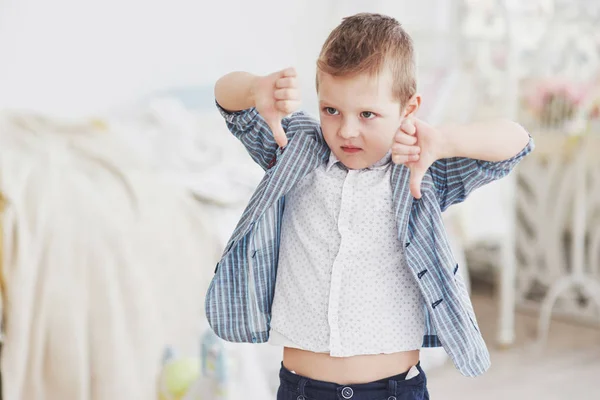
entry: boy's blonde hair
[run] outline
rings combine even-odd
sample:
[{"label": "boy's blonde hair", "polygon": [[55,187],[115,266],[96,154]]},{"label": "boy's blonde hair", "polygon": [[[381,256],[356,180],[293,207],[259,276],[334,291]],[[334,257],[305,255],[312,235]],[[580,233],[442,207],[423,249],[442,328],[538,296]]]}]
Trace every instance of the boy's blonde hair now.
[{"label": "boy's blonde hair", "polygon": [[390,68],[393,76],[393,84],[392,91],[393,97],[404,106],[416,92],[416,77],[413,44],[412,39],[397,20],[391,17],[379,14],[361,13],[343,19],[342,23],[332,31],[323,46],[317,62],[317,92],[319,88],[319,76],[321,72],[334,76],[350,76],[365,73],[376,76],[386,67]]}]

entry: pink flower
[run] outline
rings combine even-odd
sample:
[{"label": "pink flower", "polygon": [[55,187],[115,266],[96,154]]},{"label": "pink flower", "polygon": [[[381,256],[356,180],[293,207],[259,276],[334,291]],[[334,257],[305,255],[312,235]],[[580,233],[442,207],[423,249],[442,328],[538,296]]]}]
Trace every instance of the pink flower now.
[{"label": "pink flower", "polygon": [[561,98],[570,106],[578,106],[584,100],[588,93],[588,88],[582,84],[574,82],[562,77],[552,77],[540,80],[534,83],[532,87],[526,94],[526,101],[530,108],[537,114],[543,111],[548,102],[554,98]]}]

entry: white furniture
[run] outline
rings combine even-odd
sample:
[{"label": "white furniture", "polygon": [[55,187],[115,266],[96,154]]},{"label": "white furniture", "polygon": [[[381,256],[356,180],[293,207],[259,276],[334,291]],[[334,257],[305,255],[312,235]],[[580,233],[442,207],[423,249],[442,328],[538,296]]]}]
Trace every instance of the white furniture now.
[{"label": "white furniture", "polygon": [[[600,150],[600,132],[592,130],[587,117],[589,104],[585,101],[574,107],[571,118],[563,119],[569,112],[569,104],[558,100],[546,109],[541,120],[529,119],[524,112],[522,120],[536,139],[539,147],[518,170],[518,184],[516,194],[516,211],[519,216],[514,237],[518,269],[516,275],[516,304],[538,306],[540,311],[538,323],[538,344],[543,345],[549,332],[552,312],[599,323],[600,317],[600,298],[600,261],[598,251],[600,245],[598,212],[600,201],[598,182],[600,171],[597,155]],[[532,77],[560,76],[575,86],[579,84],[590,86],[600,77],[600,38],[594,35],[600,15],[600,5],[584,1],[570,2],[554,1],[554,12],[537,50],[531,54],[536,59],[527,76]],[[502,299],[507,306],[512,303],[512,295]],[[592,91],[587,97],[596,96]]]},{"label": "white furniture", "polygon": [[[561,137],[540,137],[539,154],[520,171],[520,179],[527,188],[518,192],[517,207],[525,217],[519,226],[517,240],[519,252],[522,256],[521,269],[518,275],[518,302],[526,303],[534,285],[542,285],[545,289],[545,295],[541,301],[538,328],[538,340],[543,344],[549,332],[552,311],[555,306],[560,313],[600,322],[600,243],[600,163],[597,158],[600,147],[600,136],[598,131],[595,136],[584,136],[573,139]],[[536,228],[528,233],[525,223]],[[543,168],[546,172],[544,179],[539,179]]]},{"label": "white furniture", "polygon": [[[497,341],[500,346],[510,346],[515,340],[514,314],[516,305],[533,304],[540,306],[544,294],[539,323],[541,341],[547,333],[552,306],[570,283],[586,280],[587,296],[597,298],[590,282],[597,258],[582,256],[586,251],[595,252],[584,245],[584,237],[592,238],[589,228],[590,220],[584,228],[582,221],[587,221],[583,210],[593,208],[582,184],[570,198],[568,190],[557,185],[557,176],[551,176],[552,170],[540,155],[550,139],[549,134],[566,136],[570,133],[581,133],[581,127],[567,124],[541,125],[538,120],[523,112],[522,101],[528,78],[562,76],[577,82],[590,82],[599,69],[600,55],[597,51],[598,36],[597,29],[600,16],[600,3],[584,1],[536,0],[525,2],[513,0],[496,0],[484,2],[464,1],[472,9],[464,24],[463,37],[465,41],[467,67],[471,66],[473,75],[469,85],[478,101],[473,113],[476,118],[506,116],[524,124],[538,143],[538,149],[517,168],[516,172],[498,184],[474,194],[467,202],[471,210],[493,209],[495,214],[501,213],[502,227],[495,229],[483,229],[467,225],[469,246],[484,242],[500,250],[488,254],[486,261],[498,266],[499,315]],[[597,173],[579,157],[576,163],[557,160],[562,156],[561,148],[555,148],[550,161],[557,169],[566,168],[574,172],[560,171],[561,175],[572,173],[564,183],[573,183],[574,177],[581,177],[584,168],[593,182]],[[577,214],[565,214],[567,230],[555,218],[561,208],[555,204],[559,203],[570,208],[575,201]],[[572,294],[570,302],[560,299],[557,307],[570,314],[575,314],[576,295]],[[552,121],[566,109],[556,104],[544,120]],[[553,259],[524,259],[523,254],[553,254]],[[522,235],[529,230],[541,234],[539,238],[525,242]],[[571,245],[565,246],[560,243],[565,232],[571,235]],[[536,285],[541,291],[534,301],[531,285]],[[524,210],[537,216],[524,223]],[[592,144],[586,139],[578,145],[588,150]],[[593,316],[591,306],[587,305],[584,315]],[[525,179],[530,185],[528,190],[522,186]],[[556,232],[554,242],[547,238]],[[467,222],[472,222],[474,215],[468,215]],[[567,196],[554,199],[556,195]]]}]

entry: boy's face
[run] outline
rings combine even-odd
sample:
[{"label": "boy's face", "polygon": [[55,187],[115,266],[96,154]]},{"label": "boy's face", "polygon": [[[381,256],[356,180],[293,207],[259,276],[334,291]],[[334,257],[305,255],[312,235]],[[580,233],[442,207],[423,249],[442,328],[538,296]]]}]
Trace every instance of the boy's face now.
[{"label": "boy's face", "polygon": [[318,94],[320,111],[320,118],[323,134],[326,142],[337,158],[349,169],[363,169],[371,166],[383,158],[391,148],[394,137],[404,118],[416,111],[420,102],[420,96],[414,96],[406,107],[402,107],[399,101],[394,99],[392,95],[392,88],[393,78],[390,70],[386,68],[377,76],[371,76],[367,74],[361,74],[350,77],[336,77],[319,71],[319,90]]}]

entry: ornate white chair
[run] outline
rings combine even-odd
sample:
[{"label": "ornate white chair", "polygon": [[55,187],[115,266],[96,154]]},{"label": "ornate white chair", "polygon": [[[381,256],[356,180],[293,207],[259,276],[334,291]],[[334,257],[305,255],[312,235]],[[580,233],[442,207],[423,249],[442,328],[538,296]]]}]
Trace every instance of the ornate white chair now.
[{"label": "ornate white chair", "polygon": [[[498,341],[500,345],[511,345],[515,339],[514,318],[515,305],[540,308],[539,338],[542,342],[547,334],[553,305],[559,312],[595,319],[598,314],[593,308],[594,300],[599,301],[598,278],[598,234],[593,232],[597,200],[590,193],[595,193],[598,170],[589,156],[597,150],[597,140],[589,135],[574,139],[568,135],[588,133],[598,128],[598,123],[590,123],[589,117],[594,109],[593,94],[580,89],[592,86],[600,65],[598,25],[600,21],[600,4],[582,1],[541,0],[521,2],[507,0],[494,2],[504,21],[504,49],[485,39],[483,43],[500,49],[500,72],[489,59],[493,51],[484,52],[478,51],[477,66],[488,66],[478,70],[477,78],[483,82],[496,80],[505,86],[495,93],[493,83],[485,95],[481,115],[495,115],[499,106],[502,115],[518,119],[536,139],[539,148],[521,164],[499,192],[507,201],[500,208],[505,225],[502,234],[495,239],[496,252],[483,252],[484,259],[499,267],[499,310]],[[573,290],[573,285],[583,288]]]}]

